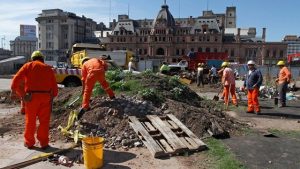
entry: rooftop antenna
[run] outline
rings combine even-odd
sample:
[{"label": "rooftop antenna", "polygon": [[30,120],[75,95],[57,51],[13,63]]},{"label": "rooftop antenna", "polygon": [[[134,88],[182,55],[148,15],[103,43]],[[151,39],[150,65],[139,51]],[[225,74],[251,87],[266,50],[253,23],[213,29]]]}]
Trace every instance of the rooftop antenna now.
[{"label": "rooftop antenna", "polygon": [[209,4],[209,0],[207,0],[207,10],[208,12]]},{"label": "rooftop antenna", "polygon": [[128,19],[129,17],[130,5],[128,2]]},{"label": "rooftop antenna", "polygon": [[111,22],[111,0],[109,2],[109,22]]},{"label": "rooftop antenna", "polygon": [[179,17],[180,19],[180,14],[181,10],[180,12],[181,8],[181,5],[180,0],[179,1]]}]

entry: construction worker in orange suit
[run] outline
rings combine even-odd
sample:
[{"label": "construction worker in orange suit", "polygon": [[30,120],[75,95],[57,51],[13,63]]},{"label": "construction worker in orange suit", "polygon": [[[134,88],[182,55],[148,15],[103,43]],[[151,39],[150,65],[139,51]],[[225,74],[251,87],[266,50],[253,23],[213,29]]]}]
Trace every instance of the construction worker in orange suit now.
[{"label": "construction worker in orange suit", "polygon": [[261,73],[260,70],[255,68],[255,62],[251,60],[250,59],[247,63],[249,71],[246,75],[246,76],[242,90],[245,90],[246,88],[248,95],[247,93],[248,103],[247,113],[254,113],[259,114],[261,110],[260,109],[259,100],[258,102],[259,89],[263,81],[263,78]]},{"label": "construction worker in orange suit", "polygon": [[[25,119],[24,146],[30,149],[34,147],[35,143],[36,120],[38,117],[39,125],[37,131],[37,138],[40,143],[41,148],[46,149],[49,145],[49,129],[50,117],[52,109],[52,100],[58,93],[58,89],[53,70],[49,66],[44,63],[44,55],[39,51],[34,51],[31,56],[32,61],[27,63],[17,72],[12,81],[11,89],[12,91],[12,96],[18,95],[16,93],[21,94],[25,104]],[[20,89],[19,85],[24,81],[24,92]]]},{"label": "construction worker in orange suit", "polygon": [[83,95],[82,106],[80,111],[78,115],[78,119],[80,119],[85,112],[90,109],[90,104],[89,106],[90,99],[94,86],[97,81],[101,84],[102,87],[111,99],[115,98],[115,95],[112,89],[110,88],[108,83],[105,78],[105,72],[108,68],[108,67],[105,61],[101,59],[85,57],[81,60],[82,66],[81,70],[82,76]]},{"label": "construction worker in orange suit", "polygon": [[288,87],[289,82],[290,84],[291,78],[291,74],[287,67],[286,68],[285,63],[284,61],[280,61],[277,63],[277,67],[278,65],[280,69],[278,76],[277,80],[276,78],[276,83],[278,83],[279,99],[280,103],[278,105],[279,108],[284,107],[286,107],[286,94]]},{"label": "construction worker in orange suit", "polygon": [[224,68],[222,79],[222,83],[224,87],[224,97],[225,105],[228,105],[229,103],[229,95],[230,93],[232,97],[232,101],[235,106],[238,106],[238,104],[235,89],[235,78],[233,70],[230,68],[229,67],[229,63],[227,62],[223,62],[221,66],[223,68]]}]

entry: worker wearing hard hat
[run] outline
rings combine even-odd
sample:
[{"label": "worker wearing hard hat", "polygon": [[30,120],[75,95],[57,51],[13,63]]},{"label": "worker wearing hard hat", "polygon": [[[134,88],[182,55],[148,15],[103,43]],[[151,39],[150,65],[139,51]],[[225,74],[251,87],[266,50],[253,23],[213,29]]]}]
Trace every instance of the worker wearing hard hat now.
[{"label": "worker wearing hard hat", "polygon": [[229,94],[231,94],[232,98],[232,103],[236,106],[238,106],[238,104],[235,89],[235,79],[233,70],[229,67],[229,62],[223,62],[221,66],[223,69],[224,67],[222,79],[222,83],[224,87],[224,97],[225,105],[227,105],[228,107],[229,101]]},{"label": "worker wearing hard hat", "polygon": [[276,78],[276,81],[278,84],[279,97],[280,103],[279,102],[278,107],[285,107],[286,105],[286,94],[288,86],[291,80],[291,74],[287,67],[286,68],[285,63],[284,61],[280,61],[277,63],[277,67],[278,65],[280,69],[277,80]]},{"label": "worker wearing hard hat", "polygon": [[247,113],[254,113],[259,114],[261,110],[260,109],[259,100],[258,102],[259,89],[262,83],[263,79],[262,75],[259,69],[256,69],[255,64],[256,63],[252,60],[249,60],[247,63],[249,71],[248,72],[246,75],[245,81],[244,82],[243,89],[246,89],[248,94],[247,96],[248,98],[248,104]]},{"label": "worker wearing hard hat", "polygon": [[160,73],[165,74],[169,74],[170,70],[170,68],[167,64],[167,62],[163,62],[162,66],[160,68]]},{"label": "worker wearing hard hat", "polygon": [[197,86],[199,87],[201,82],[202,86],[203,88],[204,86],[204,72],[203,74],[204,70],[204,67],[203,69],[204,65],[203,63],[198,63],[197,72]]},{"label": "worker wearing hard hat", "polygon": [[[44,63],[44,55],[39,51],[34,51],[31,56],[32,61],[25,64],[22,67],[13,78],[11,87],[12,93],[21,93],[25,104],[25,119],[24,146],[30,149],[35,145],[35,137],[34,137],[36,129],[36,120],[39,119],[39,126],[37,130],[37,138],[40,144],[41,148],[45,149],[45,148],[49,147],[49,130],[50,116],[52,109],[52,105],[53,97],[58,95],[58,89],[53,70],[49,66]],[[24,82],[24,91],[18,86]]]},{"label": "worker wearing hard hat", "polygon": [[108,95],[110,99],[116,98],[115,97],[115,95],[112,89],[110,88],[108,83],[105,78],[105,72],[108,68],[108,67],[107,63],[103,60],[102,59],[85,57],[81,60],[82,68],[81,67],[82,82],[82,87],[83,85],[82,91],[83,95],[82,106],[80,111],[78,115],[78,119],[80,119],[85,112],[90,109],[90,99],[95,83],[98,81],[104,90]]}]

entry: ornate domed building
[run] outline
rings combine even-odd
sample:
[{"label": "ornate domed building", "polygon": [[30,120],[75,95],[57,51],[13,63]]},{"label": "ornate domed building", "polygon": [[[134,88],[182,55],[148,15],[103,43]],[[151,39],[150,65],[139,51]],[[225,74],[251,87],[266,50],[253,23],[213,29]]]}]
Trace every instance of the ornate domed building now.
[{"label": "ornate domed building", "polygon": [[259,63],[269,64],[278,62],[276,61],[285,56],[287,47],[283,42],[265,42],[266,30],[264,27],[261,36],[256,36],[256,28],[248,28],[246,29],[236,28],[236,7],[226,7],[226,13],[216,14],[211,11],[203,11],[203,15],[198,17],[178,18],[174,18],[169,10],[168,6],[165,2],[161,7],[155,19],[146,19],[134,20],[130,19],[128,15],[119,15],[118,21],[115,20],[109,24],[112,31],[105,43],[108,50],[130,50],[134,52],[139,56],[141,60],[148,59],[157,59],[166,61],[170,63],[175,63],[179,61],[181,57],[191,51],[206,52],[225,52],[229,55],[229,60],[237,62],[244,63],[251,58]]}]

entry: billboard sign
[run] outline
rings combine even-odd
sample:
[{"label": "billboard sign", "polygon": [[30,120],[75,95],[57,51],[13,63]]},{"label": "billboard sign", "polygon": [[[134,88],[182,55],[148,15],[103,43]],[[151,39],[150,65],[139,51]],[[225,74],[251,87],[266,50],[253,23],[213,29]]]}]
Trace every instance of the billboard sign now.
[{"label": "billboard sign", "polygon": [[34,25],[20,25],[20,36],[32,37],[36,37],[36,26]]}]

